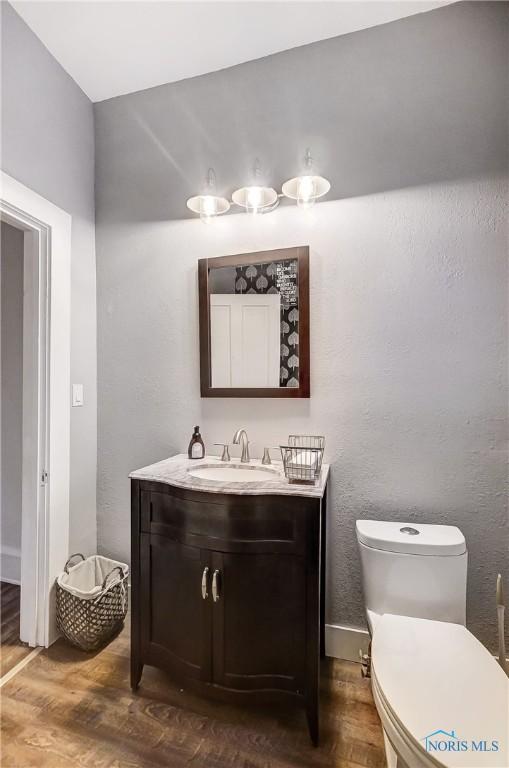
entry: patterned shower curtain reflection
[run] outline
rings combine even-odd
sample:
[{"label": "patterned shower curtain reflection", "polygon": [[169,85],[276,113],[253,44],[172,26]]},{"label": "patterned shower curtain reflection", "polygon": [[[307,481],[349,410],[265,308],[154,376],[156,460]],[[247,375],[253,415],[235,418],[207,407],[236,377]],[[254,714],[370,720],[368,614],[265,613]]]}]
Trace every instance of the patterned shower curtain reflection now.
[{"label": "patterned shower curtain reflection", "polygon": [[256,293],[260,294],[279,293],[281,297],[280,343],[281,347],[280,362],[280,387],[299,387],[299,341],[298,278],[297,260],[288,260],[263,264],[236,267],[235,294]]}]

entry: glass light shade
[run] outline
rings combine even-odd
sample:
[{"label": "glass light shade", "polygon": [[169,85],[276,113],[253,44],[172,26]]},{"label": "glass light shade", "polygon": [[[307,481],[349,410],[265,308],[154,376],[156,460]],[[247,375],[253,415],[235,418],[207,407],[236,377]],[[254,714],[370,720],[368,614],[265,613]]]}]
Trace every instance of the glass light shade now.
[{"label": "glass light shade", "polygon": [[200,195],[188,199],[187,206],[192,212],[199,214],[201,219],[206,222],[208,222],[216,216],[226,213],[230,207],[229,201],[225,198],[212,195]]},{"label": "glass light shade", "polygon": [[271,209],[277,205],[278,199],[277,193],[273,188],[258,186],[252,186],[239,189],[234,192],[232,196],[233,202],[238,205],[245,208],[249,212],[255,214],[259,212],[264,212]]},{"label": "glass light shade", "polygon": [[323,177],[311,175],[303,175],[305,176],[295,177],[285,182],[282,187],[282,192],[286,197],[296,200],[299,207],[304,208],[309,208],[313,206],[316,200],[324,195],[329,191],[331,186],[329,181]]}]

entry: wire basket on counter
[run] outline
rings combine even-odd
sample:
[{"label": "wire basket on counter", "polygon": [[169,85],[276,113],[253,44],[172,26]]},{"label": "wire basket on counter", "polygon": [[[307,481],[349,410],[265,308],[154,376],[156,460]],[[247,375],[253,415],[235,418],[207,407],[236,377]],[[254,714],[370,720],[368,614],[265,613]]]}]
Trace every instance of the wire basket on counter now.
[{"label": "wire basket on counter", "polygon": [[320,475],[322,465],[325,442],[324,436],[298,435],[290,435],[288,439],[288,445],[284,445],[280,446],[285,475],[288,479],[290,483],[304,483],[315,484]]}]

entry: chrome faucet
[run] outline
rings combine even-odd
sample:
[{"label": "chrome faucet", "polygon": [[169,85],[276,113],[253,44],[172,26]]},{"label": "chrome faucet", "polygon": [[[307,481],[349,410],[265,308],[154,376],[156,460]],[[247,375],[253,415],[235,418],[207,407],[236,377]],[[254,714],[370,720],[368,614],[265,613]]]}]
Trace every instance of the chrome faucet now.
[{"label": "chrome faucet", "polygon": [[233,444],[240,444],[242,448],[241,463],[250,463],[249,448],[249,442],[247,434],[244,428],[240,428],[235,434],[233,438]]}]

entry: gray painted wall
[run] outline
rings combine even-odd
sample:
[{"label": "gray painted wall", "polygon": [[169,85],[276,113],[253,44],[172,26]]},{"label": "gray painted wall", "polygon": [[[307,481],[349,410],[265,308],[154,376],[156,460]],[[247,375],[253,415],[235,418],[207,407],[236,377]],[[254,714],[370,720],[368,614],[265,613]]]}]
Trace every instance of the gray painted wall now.
[{"label": "gray painted wall", "polygon": [[[246,426],[257,452],[299,430],[325,433],[332,467],[328,551],[328,621],[362,627],[364,619],[354,522],[358,516],[458,524],[466,534],[470,553],[468,625],[488,645],[495,641],[494,587],[497,570],[508,573],[505,451],[507,435],[507,280],[506,183],[507,4],[468,2],[198,78],[96,104],[99,413],[98,534],[100,551],[128,560],[130,547],[128,471],[186,449],[193,424],[200,424],[207,445],[231,438],[236,427]],[[311,247],[311,399],[307,401],[200,400],[196,277],[198,257],[307,244]],[[256,221],[245,215],[227,216],[208,227],[196,220],[174,221],[210,164],[229,192],[244,179],[253,154],[271,166],[271,177],[276,186],[299,170],[296,161],[307,145],[312,146],[339,199],[320,204],[309,216],[288,206]]]},{"label": "gray painted wall", "polygon": [[282,182],[298,174],[307,147],[311,148],[317,169],[332,181],[332,195],[338,199],[499,171],[501,159],[507,151],[506,103],[502,95],[507,91],[508,3],[465,2],[292,50],[210,74],[112,99],[95,105],[98,145],[108,148],[96,157],[98,220],[157,221],[192,216],[185,205],[187,198],[200,192],[209,165],[216,170],[218,190],[228,197],[235,188],[251,182],[254,162],[258,157],[265,181],[280,189]]},{"label": "gray painted wall", "polygon": [[85,406],[71,410],[70,547],[72,551],[93,552],[96,546],[97,386],[95,234],[94,221],[94,133],[92,104],[7,2],[1,2],[2,35],[1,44],[2,82],[2,170],[62,208],[72,215],[71,318],[71,381],[84,384]]},{"label": "gray painted wall", "polygon": [[[21,538],[22,448],[23,325],[23,285],[24,239],[23,232],[4,223],[0,223],[1,335],[1,521],[0,536],[2,555],[6,555],[6,565],[19,567],[20,560],[16,561],[16,554],[20,558]],[[2,561],[2,577],[14,575],[12,571],[4,572]]]}]

